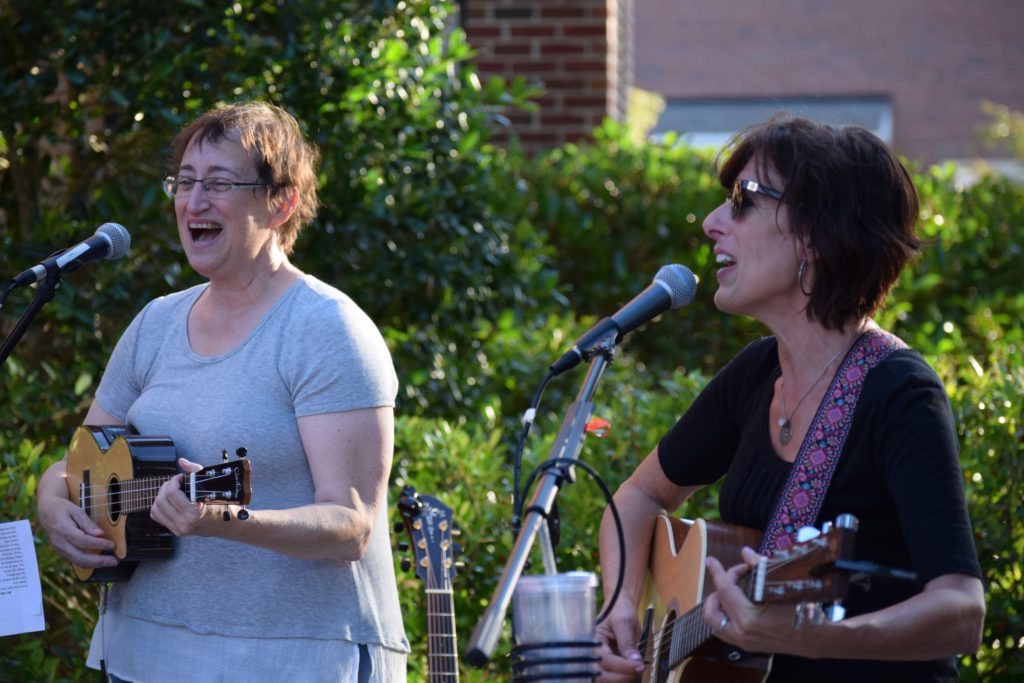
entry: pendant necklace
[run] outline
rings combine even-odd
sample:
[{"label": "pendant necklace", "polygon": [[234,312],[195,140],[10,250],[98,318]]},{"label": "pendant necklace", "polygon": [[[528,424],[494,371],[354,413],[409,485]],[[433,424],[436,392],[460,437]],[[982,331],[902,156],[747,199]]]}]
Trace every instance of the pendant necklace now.
[{"label": "pendant necklace", "polygon": [[794,408],[793,412],[787,415],[785,400],[785,379],[783,375],[780,396],[783,416],[776,421],[779,427],[779,440],[782,445],[787,445],[790,441],[792,437],[792,430],[791,417],[795,415],[803,401],[811,392],[821,380],[831,365],[849,347],[844,347],[830,359],[817,378],[808,389],[800,398]]}]

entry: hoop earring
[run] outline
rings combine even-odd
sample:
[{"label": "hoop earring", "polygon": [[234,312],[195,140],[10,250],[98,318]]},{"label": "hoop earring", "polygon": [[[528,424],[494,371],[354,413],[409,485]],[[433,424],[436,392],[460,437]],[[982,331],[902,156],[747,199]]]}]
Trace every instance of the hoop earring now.
[{"label": "hoop earring", "polygon": [[802,294],[806,296],[811,296],[811,292],[806,291],[803,281],[804,275],[806,270],[807,260],[803,259],[800,264],[798,270],[798,285]]}]

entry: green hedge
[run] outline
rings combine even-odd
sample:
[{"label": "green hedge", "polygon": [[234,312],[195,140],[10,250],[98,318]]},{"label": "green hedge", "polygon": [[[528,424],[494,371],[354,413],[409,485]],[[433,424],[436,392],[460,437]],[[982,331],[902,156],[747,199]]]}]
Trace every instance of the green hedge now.
[{"label": "green hedge", "polygon": [[[719,315],[711,302],[714,263],[699,221],[722,198],[709,155],[674,143],[639,144],[614,123],[601,126],[592,144],[570,145],[531,158],[487,143],[501,106],[526,106],[533,89],[522,83],[478,83],[460,31],[444,32],[448,5],[425,2],[318,3],[238,2],[227,8],[184,2],[170,14],[141,1],[94,6],[14,0],[0,7],[0,219],[0,272],[14,273],[112,219],[127,225],[134,239],[128,258],[69,276],[0,373],[0,401],[8,416],[0,425],[0,494],[4,520],[33,519],[36,482],[81,419],[114,341],[144,301],[197,281],[179,253],[170,208],[158,190],[168,138],[187,118],[219,101],[262,96],[284,105],[302,120],[323,151],[323,214],[297,243],[297,265],[348,291],[383,328],[402,380],[391,500],[406,482],[447,502],[462,528],[463,566],[455,580],[458,631],[464,647],[493,590],[512,543],[510,455],[522,413],[547,367],[596,316],[605,315],[646,286],[661,264],[682,262],[705,280],[694,303],[632,334],[602,381],[595,411],[614,425],[605,437],[588,439],[581,456],[613,488],[631,471],[724,360],[763,331],[754,321]],[[990,601],[984,644],[979,656],[963,659],[964,680],[1011,681],[1024,675],[1020,658],[1022,504],[1021,412],[1024,378],[1019,325],[1024,299],[1017,293],[1024,199],[1020,186],[989,178],[968,189],[955,186],[951,167],[919,170],[923,229],[931,241],[921,260],[904,275],[880,320],[924,352],[946,382],[961,429],[963,467]],[[83,651],[95,615],[95,589],[75,584],[34,525],[46,603],[47,631],[5,638],[0,651],[0,680],[83,680]],[[596,525],[604,501],[583,471],[561,494],[560,568],[596,569]],[[582,368],[548,386],[524,464],[527,474],[546,457],[564,410],[580,387]],[[412,574],[400,572],[401,599],[413,648],[411,681],[424,680],[423,586]],[[508,678],[507,637],[487,671],[462,669],[466,681]],[[0,329],[7,333],[32,294],[26,289],[12,296],[0,313]],[[681,511],[689,515],[714,515],[716,491],[711,488]]]}]

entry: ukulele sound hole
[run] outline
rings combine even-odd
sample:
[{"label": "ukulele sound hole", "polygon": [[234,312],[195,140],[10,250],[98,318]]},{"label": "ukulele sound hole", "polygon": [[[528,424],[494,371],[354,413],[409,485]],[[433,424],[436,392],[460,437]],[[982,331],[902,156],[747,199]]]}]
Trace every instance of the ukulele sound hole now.
[{"label": "ukulele sound hole", "polygon": [[111,477],[107,485],[107,504],[106,506],[108,518],[112,524],[116,524],[120,517],[122,512],[121,499],[121,482],[115,477]]}]

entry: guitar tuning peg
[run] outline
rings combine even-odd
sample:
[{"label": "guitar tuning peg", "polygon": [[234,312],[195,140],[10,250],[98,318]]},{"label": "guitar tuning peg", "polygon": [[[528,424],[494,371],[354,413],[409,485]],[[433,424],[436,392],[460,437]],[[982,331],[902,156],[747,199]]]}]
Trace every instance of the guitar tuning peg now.
[{"label": "guitar tuning peg", "polygon": [[452,546],[452,551],[453,555],[459,555],[462,553],[462,549],[460,544],[458,543],[453,543]]},{"label": "guitar tuning peg", "polygon": [[403,541],[404,542],[399,542],[397,545],[398,549],[402,552],[407,552],[410,548],[409,544],[408,543]]},{"label": "guitar tuning peg", "polygon": [[457,537],[462,535],[462,530],[457,526],[459,525],[453,525],[452,529],[451,529],[450,533],[453,537]]},{"label": "guitar tuning peg", "polygon": [[857,517],[847,513],[839,514],[834,525],[841,529],[847,529],[857,531],[859,527],[859,521]]},{"label": "guitar tuning peg", "polygon": [[401,570],[406,572],[410,570],[411,566],[411,561],[407,558],[403,558],[400,563]]},{"label": "guitar tuning peg", "polygon": [[237,518],[242,521],[248,520],[250,514],[247,509],[243,505],[237,514]]},{"label": "guitar tuning peg", "polygon": [[240,458],[244,458],[247,457],[247,449],[244,447],[240,447],[235,450],[236,455]]},{"label": "guitar tuning peg", "polygon": [[823,623],[825,619],[825,615],[820,602],[800,602],[795,607],[794,618],[793,625],[794,629],[800,629],[804,623],[810,623],[814,625],[819,625]]},{"label": "guitar tuning peg", "polygon": [[454,566],[457,570],[462,571],[465,567],[465,563],[461,561],[455,561]]},{"label": "guitar tuning peg", "polygon": [[845,618],[845,608],[840,601],[837,601],[825,608],[825,616],[827,621],[831,623],[837,623],[841,621]]},{"label": "guitar tuning peg", "polygon": [[402,534],[405,530],[405,526],[404,522],[396,522],[393,527],[395,534]]},{"label": "guitar tuning peg", "polygon": [[871,575],[865,572],[853,572],[850,577],[850,583],[865,591],[870,590],[872,584]]},{"label": "guitar tuning peg", "polygon": [[223,463],[228,461],[228,456],[227,449],[222,449],[222,459]]},{"label": "guitar tuning peg", "polygon": [[821,531],[811,526],[806,526],[801,528],[797,532],[796,540],[799,544],[813,539],[821,535]]}]

